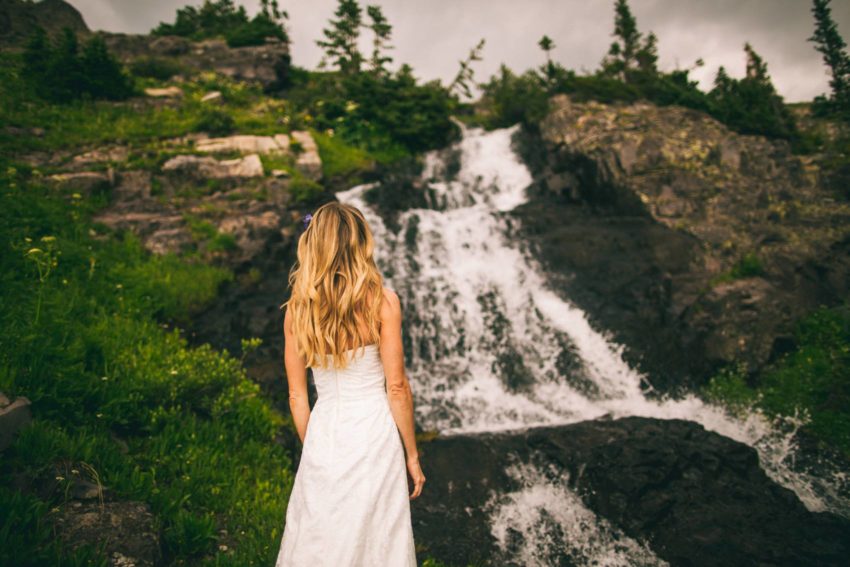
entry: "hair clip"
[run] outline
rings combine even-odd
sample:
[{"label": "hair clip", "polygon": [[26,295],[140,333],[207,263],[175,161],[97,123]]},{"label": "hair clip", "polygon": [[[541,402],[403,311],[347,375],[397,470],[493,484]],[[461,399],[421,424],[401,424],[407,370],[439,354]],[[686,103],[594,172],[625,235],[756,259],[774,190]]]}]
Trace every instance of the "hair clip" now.
[{"label": "hair clip", "polygon": [[302,223],[303,221],[303,228],[306,230],[309,224],[312,219],[312,214],[308,213],[304,216]]}]

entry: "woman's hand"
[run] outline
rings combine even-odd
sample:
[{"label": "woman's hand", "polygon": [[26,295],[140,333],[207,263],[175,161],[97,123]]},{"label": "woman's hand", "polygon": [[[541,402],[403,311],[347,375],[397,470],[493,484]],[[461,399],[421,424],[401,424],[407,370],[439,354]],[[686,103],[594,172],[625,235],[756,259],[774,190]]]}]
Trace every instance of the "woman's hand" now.
[{"label": "woman's hand", "polygon": [[410,497],[411,500],[417,498],[421,493],[426,479],[423,473],[420,465],[418,456],[407,459],[407,470],[413,482],[414,487]]}]

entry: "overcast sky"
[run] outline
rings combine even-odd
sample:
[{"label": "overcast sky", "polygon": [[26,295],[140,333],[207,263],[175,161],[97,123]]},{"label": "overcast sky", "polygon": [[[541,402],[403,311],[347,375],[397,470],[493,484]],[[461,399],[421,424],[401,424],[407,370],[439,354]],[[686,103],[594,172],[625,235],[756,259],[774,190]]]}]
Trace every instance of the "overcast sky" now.
[{"label": "overcast sky", "polygon": [[[544,57],[536,43],[544,33],[555,40],[554,59],[571,69],[594,71],[612,41],[614,0],[364,0],[361,4],[380,4],[393,29],[393,68],[403,61],[410,64],[419,79],[441,78],[447,84],[457,71],[458,62],[480,38],[485,38],[484,59],[476,64],[476,81],[486,80],[503,62],[517,72],[540,64]],[[732,76],[741,77],[745,69],[744,42],[748,40],[766,61],[777,90],[790,102],[808,100],[828,90],[828,77],[820,55],[806,39],[813,33],[809,0],[631,0],[630,5],[642,32],[654,31],[659,39],[659,65],[663,70],[691,67],[699,57],[706,63],[690,75],[708,90],[719,66],[723,64]],[[176,8],[189,3],[200,4],[202,0],[70,0],[92,29],[144,34],[161,21],[173,21]],[[322,55],[315,43],[336,7],[336,0],[280,0],[281,7],[288,10],[293,62],[300,66],[314,69]],[[832,2],[833,16],[843,37],[850,41],[850,1],[839,0]],[[254,14],[260,0],[235,0]]]}]

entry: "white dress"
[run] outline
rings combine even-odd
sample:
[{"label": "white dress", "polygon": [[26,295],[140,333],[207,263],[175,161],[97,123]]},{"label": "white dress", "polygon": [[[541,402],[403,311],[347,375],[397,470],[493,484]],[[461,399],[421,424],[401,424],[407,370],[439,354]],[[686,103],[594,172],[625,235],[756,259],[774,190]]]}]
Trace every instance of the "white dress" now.
[{"label": "white dress", "polygon": [[341,370],[312,368],[318,397],[309,419],[300,462],[287,508],[285,526],[275,567],[374,567],[415,567],[416,563],[404,452],[400,437],[390,410],[386,389],[386,381],[378,346],[373,344],[348,352],[349,365]]}]

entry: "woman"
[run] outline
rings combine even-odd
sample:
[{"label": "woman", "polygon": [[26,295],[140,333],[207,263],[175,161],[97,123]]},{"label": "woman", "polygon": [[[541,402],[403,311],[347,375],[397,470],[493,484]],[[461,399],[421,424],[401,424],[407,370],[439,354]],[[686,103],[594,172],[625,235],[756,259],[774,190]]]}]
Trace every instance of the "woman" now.
[{"label": "woman", "polygon": [[[415,441],[412,394],[404,369],[401,327],[402,315],[398,295],[385,287],[373,258],[374,240],[362,212],[353,207],[333,201],[318,208],[298,241],[297,260],[290,275],[291,297],[284,305],[285,362],[293,421],[304,447],[286,513],[286,520],[276,567],[305,566],[416,566],[409,499],[418,498],[425,482]],[[310,366],[319,397],[311,413],[308,401],[306,369]],[[409,496],[404,465],[414,484]]]}]

